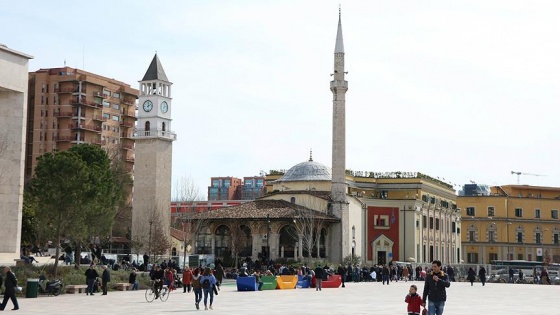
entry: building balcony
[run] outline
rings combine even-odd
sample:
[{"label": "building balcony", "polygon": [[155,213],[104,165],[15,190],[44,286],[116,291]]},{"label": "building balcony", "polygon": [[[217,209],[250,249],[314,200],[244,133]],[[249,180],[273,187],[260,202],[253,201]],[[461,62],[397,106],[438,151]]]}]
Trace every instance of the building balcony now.
[{"label": "building balcony", "polygon": [[[73,118],[77,119],[78,118],[78,114],[77,112],[69,111],[65,111],[63,112],[56,112],[52,115],[55,117],[62,118]],[[83,112],[81,118],[85,118],[85,114]]]},{"label": "building balcony", "polygon": [[126,111],[122,113],[122,116],[134,118],[135,121],[137,117],[136,118],[135,111],[129,112],[130,111]]},{"label": "building balcony", "polygon": [[131,128],[135,127],[134,126],[134,123],[129,122],[125,121],[122,121],[121,119],[120,125],[124,127]]},{"label": "building balcony", "polygon": [[[77,86],[73,87],[67,87],[55,89],[55,92],[61,94],[66,94],[71,93],[69,94],[75,93],[79,93],[79,87]],[[83,88],[82,93],[85,93],[85,89],[84,90]]]},{"label": "building balcony", "polygon": [[56,138],[55,136],[55,141],[58,142],[70,142],[75,140],[75,137],[69,136],[57,136]]},{"label": "building balcony", "polygon": [[94,91],[93,94],[94,98],[95,97],[105,98],[105,96],[102,92],[96,91]]},{"label": "building balcony", "polygon": [[101,127],[99,126],[91,125],[83,123],[76,123],[78,122],[67,125],[69,126],[67,127],[74,130],[83,130],[90,131],[98,133],[101,133]]},{"label": "building balcony", "polygon": [[130,105],[135,105],[135,99],[126,99],[126,98],[122,100],[122,103]]},{"label": "building balcony", "polygon": [[134,138],[157,138],[164,139],[172,141],[174,141],[177,139],[176,135],[173,131],[153,130],[148,130],[140,129],[135,133]]},{"label": "building balcony", "polygon": [[128,150],[134,150],[134,146],[130,144],[124,144],[123,142],[122,147],[123,149]]},{"label": "building balcony", "polygon": [[125,156],[125,161],[129,163],[134,163],[135,159],[135,157],[133,156],[127,156],[126,158]]},{"label": "building balcony", "polygon": [[74,99],[74,98],[70,100],[70,104],[76,106],[76,105],[80,105],[84,106],[98,109],[103,108],[103,106],[102,104],[98,104],[93,102],[89,102],[83,99]]},{"label": "building balcony", "polygon": [[107,118],[102,116],[103,115],[94,115],[92,119],[95,121],[97,121],[104,122],[108,120]]}]

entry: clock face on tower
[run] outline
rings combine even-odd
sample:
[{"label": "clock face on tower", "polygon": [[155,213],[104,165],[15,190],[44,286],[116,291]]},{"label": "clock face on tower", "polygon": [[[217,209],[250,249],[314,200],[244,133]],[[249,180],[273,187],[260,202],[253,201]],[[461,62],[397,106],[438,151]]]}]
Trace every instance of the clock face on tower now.
[{"label": "clock face on tower", "polygon": [[153,108],[153,103],[149,100],[148,100],[144,102],[143,107],[144,111],[146,112],[150,112]]},{"label": "clock face on tower", "polygon": [[168,103],[165,101],[164,100],[161,104],[161,109],[162,113],[167,113],[168,109]]}]

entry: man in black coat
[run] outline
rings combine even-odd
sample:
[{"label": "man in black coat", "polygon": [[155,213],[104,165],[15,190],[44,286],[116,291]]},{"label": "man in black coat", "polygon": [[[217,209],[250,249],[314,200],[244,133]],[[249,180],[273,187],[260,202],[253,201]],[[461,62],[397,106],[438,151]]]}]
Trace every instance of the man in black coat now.
[{"label": "man in black coat", "polygon": [[108,282],[112,281],[110,279],[110,274],[109,270],[106,265],[103,265],[102,282],[102,288],[103,292],[102,295],[107,295],[108,283]]},{"label": "man in black coat", "polygon": [[316,284],[316,291],[321,291],[322,289],[322,284],[324,272],[324,269],[320,266],[319,265],[314,269]]},{"label": "man in black coat", "polygon": [[[440,315],[444,313],[443,312],[446,300],[446,290],[450,285],[448,277],[441,269],[441,261],[435,259],[432,263],[432,269],[430,273],[426,275],[426,277],[423,294],[422,300],[425,301],[428,297],[428,314],[434,314]],[[425,307],[426,301],[421,305]]]},{"label": "man in black coat", "polygon": [[344,267],[340,264],[339,265],[337,269],[337,274],[341,276],[342,286],[344,289],[345,285],[345,277],[346,271]]},{"label": "man in black coat", "polygon": [[5,287],[4,298],[0,307],[0,311],[3,311],[7,305],[8,299],[12,299],[11,300],[14,306],[13,310],[18,310],[19,308],[18,302],[16,296],[17,280],[14,274],[9,267],[4,267],[4,271],[6,275],[6,279],[4,285]]},{"label": "man in black coat", "polygon": [[86,282],[87,286],[86,295],[94,295],[94,283],[97,277],[99,276],[97,272],[94,268],[94,264],[91,264],[89,269],[85,270]]}]

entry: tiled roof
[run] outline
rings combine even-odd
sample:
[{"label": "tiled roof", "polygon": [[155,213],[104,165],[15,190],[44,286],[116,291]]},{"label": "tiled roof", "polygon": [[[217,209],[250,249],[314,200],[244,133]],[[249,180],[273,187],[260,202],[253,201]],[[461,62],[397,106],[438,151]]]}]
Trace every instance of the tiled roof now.
[{"label": "tiled roof", "polygon": [[156,53],[145,75],[141,81],[159,80],[168,82],[169,81],[162,66],[157,54]]},{"label": "tiled roof", "polygon": [[175,228],[170,228],[170,235],[174,238],[179,240],[183,240],[184,239],[184,235],[183,231],[180,230]]},{"label": "tiled roof", "polygon": [[283,200],[257,200],[239,205],[203,212],[196,215],[202,218],[211,220],[218,219],[253,220],[262,220],[267,218],[268,215],[270,219],[292,219],[298,210],[308,211],[313,212],[317,218],[333,222],[339,221],[339,219],[333,216],[324,214],[324,213],[299,206]]}]

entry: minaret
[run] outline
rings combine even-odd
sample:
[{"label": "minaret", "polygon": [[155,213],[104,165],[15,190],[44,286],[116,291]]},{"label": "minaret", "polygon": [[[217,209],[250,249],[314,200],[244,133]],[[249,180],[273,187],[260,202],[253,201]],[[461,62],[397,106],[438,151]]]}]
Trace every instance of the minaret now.
[{"label": "minaret", "polygon": [[[344,48],[341,21],[341,13],[339,8],[339,17],[334,56],[334,68],[333,79],[330,83],[330,88],[333,94],[333,127],[332,150],[332,186],[331,190],[332,198],[332,214],[341,219],[341,224],[340,231],[335,231],[334,242],[340,241],[342,246],[336,246],[332,248],[341,248],[341,253],[332,252],[334,260],[342,259],[348,253],[349,247],[349,221],[347,193],[347,185],[345,179],[345,94],[348,89],[348,83],[344,78],[345,74],[344,65]],[[339,236],[340,235],[341,240],[336,240]]]}]

